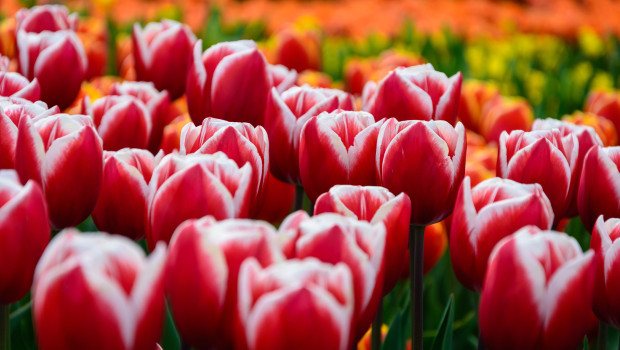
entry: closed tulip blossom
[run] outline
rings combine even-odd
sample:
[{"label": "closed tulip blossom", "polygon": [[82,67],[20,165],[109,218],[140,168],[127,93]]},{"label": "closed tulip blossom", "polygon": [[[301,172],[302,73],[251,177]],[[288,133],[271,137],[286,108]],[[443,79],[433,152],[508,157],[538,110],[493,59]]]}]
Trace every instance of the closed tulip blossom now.
[{"label": "closed tulip blossom", "polygon": [[242,264],[239,276],[238,308],[243,335],[248,349],[256,350],[299,349],[350,349],[350,333],[354,301],[352,277],[350,270],[343,262],[335,265],[322,263],[315,259],[309,258],[302,260],[291,260],[263,268],[255,259],[248,259]]},{"label": "closed tulip blossom", "polygon": [[618,144],[618,136],[617,131],[614,125],[610,120],[590,112],[575,111],[572,115],[566,115],[562,117],[562,121],[565,121],[569,123],[593,128],[603,143],[604,147],[615,146]]},{"label": "closed tulip blossom", "polygon": [[21,30],[26,32],[39,33],[44,31],[48,31],[52,32],[64,30],[70,30],[74,31],[77,29],[78,19],[78,13],[69,13],[68,9],[64,6],[58,5],[44,5],[42,6],[35,6],[29,9],[22,9],[17,12],[15,16],[17,21],[17,30]]},{"label": "closed tulip blossom", "polygon": [[252,191],[250,209],[250,215],[253,216],[261,209],[264,198],[264,189],[268,177],[269,165],[269,141],[266,132],[262,126],[254,127],[248,123],[230,122],[213,118],[207,118],[203,120],[202,125],[197,127],[191,122],[184,127],[181,135],[180,154],[198,153],[203,154],[211,154],[222,151],[240,167],[249,162],[252,168],[252,177],[250,181],[250,190]]},{"label": "closed tulip blossom", "polygon": [[577,198],[577,205],[580,217],[585,228],[591,232],[597,218],[602,215],[606,218],[620,217],[620,146],[610,147],[595,146],[590,150],[586,156],[583,164],[583,168],[579,182],[579,190]]},{"label": "closed tulip blossom", "polygon": [[458,120],[462,122],[467,129],[478,133],[482,132],[480,130],[482,122],[482,112],[486,104],[500,94],[499,88],[495,84],[474,80],[468,80],[463,83],[459,100],[458,115]]},{"label": "closed tulip blossom", "polygon": [[521,130],[530,131],[534,117],[534,113],[532,108],[528,101],[522,98],[498,96],[486,103],[481,113],[479,132],[489,142],[499,142],[500,136],[504,131],[509,132],[516,130]]},{"label": "closed tulip blossom", "polygon": [[281,93],[292,87],[297,83],[298,75],[297,71],[293,69],[289,69],[282,65],[270,65],[269,69],[271,73],[273,83],[273,87],[275,87],[278,93]]},{"label": "closed tulip blossom", "polygon": [[22,117],[33,118],[39,117],[43,118],[50,115],[59,113],[59,109],[56,107],[48,109],[46,104],[41,101],[34,103],[21,98],[9,97],[0,97],[0,134],[3,136],[0,139],[0,169],[13,169],[15,161],[15,149],[17,141],[18,129],[19,122]]},{"label": "closed tulip blossom", "polygon": [[130,96],[114,96],[110,95],[98,99],[92,104],[92,108],[88,112],[92,117],[103,142],[104,149],[110,151],[115,151],[125,148],[147,148],[152,130],[152,122],[150,114],[145,105],[137,98]]},{"label": "closed tulip blossom", "polygon": [[319,195],[329,190],[332,186],[341,184],[364,185],[376,185],[374,156],[376,151],[377,139],[383,120],[375,122],[373,116],[366,112],[336,110],[330,113],[325,112],[316,117],[310,118],[300,133],[299,158],[299,169],[302,182],[305,191],[311,201],[315,202]]},{"label": "closed tulip blossom", "polygon": [[214,45],[202,53],[202,43],[199,39],[193,47],[193,52],[190,56],[190,67],[188,71],[186,92],[189,113],[195,124],[200,124],[205,117],[213,117],[235,122],[247,122],[253,125],[263,125],[267,96],[273,85],[272,73],[268,63],[253,41],[245,40],[219,43]]},{"label": "closed tulip blossom", "polygon": [[115,152],[105,152],[101,191],[92,214],[93,221],[99,230],[123,235],[134,240],[144,237],[146,231],[145,221],[149,189],[148,185],[158,159],[146,150],[126,148]]},{"label": "closed tulip blossom", "polygon": [[554,128],[559,129],[563,137],[573,134],[577,137],[579,147],[575,172],[573,196],[570,200],[571,205],[567,210],[564,217],[572,217],[578,215],[577,202],[579,181],[579,177],[582,172],[583,164],[586,155],[592,147],[603,145],[602,141],[593,128],[586,126],[582,126],[555,119],[549,118],[547,119],[536,119],[532,125],[532,130],[550,130]]},{"label": "closed tulip blossom", "polygon": [[165,286],[173,318],[181,336],[190,345],[197,348],[225,347],[234,345],[238,340],[237,318],[236,314],[238,297],[237,291],[239,271],[244,261],[249,258],[254,258],[262,266],[268,266],[284,259],[276,244],[274,227],[262,222],[245,220],[225,220],[216,223],[210,216],[197,220],[188,220],[178,227],[170,243],[169,253],[166,264]]},{"label": "closed tulip blossom", "polygon": [[620,130],[620,91],[616,90],[594,90],[588,94],[585,104],[584,109],[585,112],[590,112],[609,120],[614,124],[616,131]]},{"label": "closed tulip blossom", "polygon": [[618,284],[618,274],[620,273],[617,256],[618,247],[620,243],[618,239],[620,236],[620,219],[616,218],[611,218],[606,221],[601,215],[596,221],[592,233],[590,248],[596,253],[596,275],[594,283],[593,310],[597,317],[602,321],[612,325],[617,328],[620,327],[620,306],[617,301],[617,296],[620,291]]},{"label": "closed tulip blossom", "polygon": [[556,224],[570,208],[576,184],[579,149],[579,142],[576,135],[570,133],[563,137],[561,130],[555,129],[526,132],[521,130],[513,131],[509,134],[505,131],[500,138],[497,168],[498,177],[506,178],[522,183],[539,183],[552,204]]},{"label": "closed tulip blossom", "polygon": [[575,238],[553,231],[541,231],[536,227],[528,226],[499,242],[490,256],[479,308],[479,323],[482,339],[488,349],[571,349],[580,346],[589,327],[591,311],[591,305],[587,300],[592,300],[595,265],[594,252],[583,253]]},{"label": "closed tulip blossom", "polygon": [[158,90],[167,90],[173,100],[181,96],[185,92],[186,79],[189,67],[189,60],[196,38],[187,25],[171,20],[163,20],[159,22],[150,22],[143,28],[136,22],[133,27],[132,42],[136,76],[139,80],[152,82]]},{"label": "closed tulip blossom", "polygon": [[460,72],[449,78],[444,73],[435,71],[431,64],[423,64],[405,68],[401,67],[395,69],[378,83],[370,81],[365,85],[363,93],[363,110],[370,112],[377,118],[395,118],[399,120],[443,120],[452,125],[455,125],[461,91],[462,77]]},{"label": "closed tulip blossom", "polygon": [[169,242],[174,230],[185,220],[211,215],[217,220],[222,220],[228,218],[247,218],[249,214],[250,202],[253,193],[250,185],[252,177],[252,169],[250,164],[246,164],[240,167],[231,159],[221,152],[213,154],[194,154],[185,156],[174,154],[170,154],[164,157],[154,170],[149,186],[149,197],[147,217],[149,227],[147,231],[147,243],[150,249],[154,248],[157,241]]},{"label": "closed tulip blossom", "polygon": [[37,266],[32,291],[34,325],[40,349],[136,349],[153,350],[159,340],[164,320],[165,306],[163,275],[166,252],[165,244],[161,244],[147,257],[139,247],[127,238],[103,233],[82,234],[72,228],[61,232],[49,244]]},{"label": "closed tulip blossom", "polygon": [[38,101],[40,97],[40,86],[36,78],[30,81],[19,73],[0,70],[0,96],[22,98],[34,102]]},{"label": "closed tulip blossom", "polygon": [[15,167],[23,183],[31,179],[41,184],[47,201],[52,226],[58,229],[77,225],[88,217],[92,211],[98,198],[102,178],[103,156],[102,142],[96,131],[90,118],[82,115],[57,114],[48,117],[35,119],[21,118],[19,125],[15,155]]},{"label": "closed tulip blossom", "polygon": [[460,282],[469,289],[480,292],[487,269],[487,261],[494,247],[500,240],[529,225],[533,225],[543,230],[550,230],[554,217],[550,202],[539,184],[521,184],[508,179],[494,178],[484,181],[472,188],[469,177],[466,177],[461,185],[452,218],[450,237],[450,256],[455,274]]},{"label": "closed tulip blossom", "polygon": [[401,274],[401,270],[407,249],[409,226],[411,211],[411,202],[408,195],[400,193],[397,197],[385,188],[374,186],[362,186],[338,185],[333,187],[327,192],[322,194],[316,201],[314,215],[330,212],[368,222],[372,224],[383,223],[386,229],[385,260],[385,275],[383,287],[383,295],[389,293],[398,280]]},{"label": "closed tulip blossom", "polygon": [[265,128],[269,136],[270,144],[270,151],[271,171],[277,179],[300,186],[301,182],[299,170],[299,160],[300,134],[306,122],[311,118],[325,112],[331,112],[337,109],[346,110],[353,110],[354,105],[352,95],[336,89],[313,88],[308,86],[294,87],[280,94],[274,88],[269,95],[265,119]]},{"label": "closed tulip blossom", "polygon": [[54,32],[46,31],[36,33],[19,30],[17,34],[17,43],[19,51],[19,62],[20,72],[29,80],[37,79],[40,86],[40,98],[51,106],[57,105],[62,110],[70,106],[80,90],[81,84],[85,77],[88,61],[83,46],[75,32],[70,30],[63,30]]},{"label": "closed tulip blossom", "polygon": [[50,238],[50,232],[47,207],[43,193],[39,185],[33,181],[29,181],[22,187],[16,172],[12,170],[0,170],[0,245],[2,252],[0,259],[1,266],[19,266],[19,268],[4,268],[0,274],[0,309],[8,308],[8,304],[18,301],[27,294],[31,286],[36,265],[44,250]]}]

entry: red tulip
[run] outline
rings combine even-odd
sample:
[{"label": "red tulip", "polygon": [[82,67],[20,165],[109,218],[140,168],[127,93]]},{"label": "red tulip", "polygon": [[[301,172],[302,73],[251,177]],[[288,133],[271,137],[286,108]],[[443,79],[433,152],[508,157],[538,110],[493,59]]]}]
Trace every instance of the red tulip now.
[{"label": "red tulip", "polygon": [[49,117],[32,120],[28,118],[21,118],[19,125],[15,156],[15,167],[23,184],[31,179],[41,184],[47,201],[52,227],[61,228],[77,225],[89,216],[93,209],[98,197],[101,183],[103,162],[102,142],[95,130],[90,118],[82,115],[57,114]]},{"label": "red tulip", "polygon": [[194,46],[190,61],[190,67],[188,71],[186,92],[189,113],[195,124],[201,123],[203,119],[209,116],[235,122],[246,122],[256,125],[263,125],[267,96],[273,85],[272,74],[263,54],[256,47],[253,41],[243,40],[232,42],[224,42],[212,46],[201,55],[202,42],[198,41]]},{"label": "red tulip", "polygon": [[91,111],[88,111],[92,117],[103,142],[104,150],[115,151],[128,147],[145,149],[148,145],[152,127],[151,117],[149,112],[141,101],[136,98],[129,96],[115,96],[109,95],[98,99],[93,103]]},{"label": "red tulip", "polygon": [[585,228],[591,233],[595,222],[598,216],[602,215],[607,218],[620,217],[620,173],[618,169],[620,168],[620,146],[612,147],[605,147],[595,146],[588,153],[585,158],[579,184],[577,203],[579,214]]},{"label": "red tulip", "polygon": [[376,151],[377,137],[383,121],[375,122],[373,116],[365,112],[358,112],[337,110],[331,113],[325,112],[316,117],[310,118],[303,128],[300,135],[299,158],[300,175],[304,189],[310,200],[314,203],[319,195],[328,191],[332,186],[341,184],[364,185],[376,185],[374,157]]},{"label": "red tulip", "polygon": [[151,82],[132,82],[126,81],[126,82],[114,84],[111,88],[110,95],[127,95],[135,97],[142,101],[149,112],[151,119],[151,135],[148,144],[148,150],[155,154],[160,148],[162,142],[164,127],[171,121],[169,117],[169,105],[170,99],[167,90],[158,91]]},{"label": "red tulip", "polygon": [[300,227],[301,223],[309,219],[310,217],[306,211],[302,210],[297,210],[286,217],[278,228],[278,243],[282,251],[287,259],[294,259],[296,256],[296,243],[300,236]]},{"label": "red tulip", "polygon": [[211,154],[222,151],[240,167],[249,162],[252,168],[252,177],[250,181],[251,200],[250,207],[250,216],[254,216],[261,208],[264,198],[264,189],[269,169],[269,141],[266,133],[262,126],[253,127],[250,123],[238,123],[212,118],[207,118],[202,121],[202,125],[197,127],[192,123],[187,124],[183,129],[181,136],[180,153],[185,154],[195,153],[204,154]]},{"label": "red tulip", "polygon": [[44,253],[36,268],[32,293],[34,322],[39,349],[138,349],[153,350],[159,339],[164,320],[165,304],[163,281],[163,273],[166,251],[165,245],[160,244],[147,259],[141,248],[126,238],[102,233],[81,234],[72,228],[63,231],[54,238]]},{"label": "red tulip", "polygon": [[17,140],[19,119],[23,116],[30,118],[40,117],[42,118],[59,112],[57,107],[47,109],[47,105],[43,102],[33,103],[24,99],[12,97],[0,97],[0,133],[2,136],[0,139],[0,169],[14,169],[15,149]]},{"label": "red tulip", "polygon": [[40,33],[31,33],[20,30],[17,33],[17,43],[19,50],[19,64],[21,73],[29,80],[37,79],[40,85],[41,93],[41,99],[49,105],[58,105],[62,111],[71,105],[78,93],[85,76],[87,65],[87,59],[84,49],[75,32],[68,30],[54,32],[44,31]]},{"label": "red tulip", "polygon": [[488,349],[571,349],[580,346],[589,326],[591,311],[592,286],[594,274],[594,252],[583,253],[576,240],[570,236],[552,231],[541,231],[533,226],[528,226],[499,242],[491,255],[480,301],[479,316],[479,323],[482,339]]},{"label": "red tulip", "polygon": [[44,250],[50,238],[50,231],[46,203],[40,186],[34,181],[27,182],[25,186],[21,185],[16,172],[12,170],[1,170],[0,175],[0,264],[8,268],[0,269],[0,305],[6,305],[17,301],[27,294],[31,286],[36,265]]},{"label": "red tulip", "polygon": [[584,108],[584,112],[590,112],[610,120],[614,124],[616,131],[620,133],[620,91],[616,90],[595,90],[588,94]]},{"label": "red tulip", "polygon": [[310,258],[303,260],[291,260],[264,268],[254,259],[249,259],[244,262],[239,273],[239,282],[238,305],[240,322],[248,349],[256,350],[297,349],[351,349],[349,343],[354,301],[352,278],[349,268],[343,263],[333,265],[322,263],[315,259]]},{"label": "red tulip", "polygon": [[320,34],[317,30],[296,28],[288,28],[277,33],[272,37],[275,42],[274,59],[277,63],[300,72],[307,70],[320,70],[321,60],[321,45]]},{"label": "red tulip", "polygon": [[68,9],[64,6],[58,5],[44,5],[42,6],[35,6],[29,9],[22,8],[16,13],[15,17],[17,21],[17,30],[22,30],[26,32],[39,33],[46,31],[54,32],[64,30],[70,30],[74,31],[77,29],[78,19],[78,13],[69,13]]},{"label": "red tulip", "polygon": [[23,98],[33,102],[39,101],[40,96],[40,86],[36,78],[30,81],[19,73],[0,70],[0,96]]},{"label": "red tulip", "polygon": [[295,257],[302,259],[312,257],[316,258],[326,263],[336,264],[343,261],[352,271],[355,298],[353,334],[353,339],[355,343],[362,337],[370,325],[379,305],[382,296],[383,286],[386,237],[385,227],[382,223],[374,224],[335,214],[325,213],[300,222],[298,226],[298,233],[294,245]]},{"label": "red tulip", "polygon": [[462,183],[458,194],[452,218],[450,237],[450,256],[455,274],[460,282],[467,288],[478,292],[482,291],[482,285],[487,268],[487,261],[495,245],[502,239],[512,234],[519,229],[528,225],[534,225],[544,230],[550,230],[554,217],[550,202],[539,184],[521,184],[508,179],[494,178],[482,182],[471,189],[469,176]]},{"label": "red tulip", "polygon": [[575,177],[572,179],[573,183],[572,197],[570,200],[571,205],[567,210],[564,217],[572,217],[578,215],[577,202],[579,179],[582,169],[584,160],[587,153],[593,146],[603,146],[602,141],[593,128],[586,126],[578,125],[555,119],[549,118],[547,119],[536,119],[532,125],[532,130],[550,130],[554,128],[559,129],[563,137],[573,134],[577,137],[579,150],[578,151],[577,162],[575,170]]},{"label": "red tulip", "polygon": [[294,186],[277,179],[268,171],[266,185],[264,189],[264,196],[265,200],[261,209],[254,217],[256,220],[263,220],[275,224],[280,223],[292,210],[295,194],[295,188]]},{"label": "red tulip", "polygon": [[116,152],[105,152],[104,156],[105,160],[103,168],[101,191],[92,215],[95,224],[99,230],[111,233],[121,234],[134,240],[142,238],[146,231],[145,227],[146,207],[149,190],[148,184],[151,178],[157,159],[149,151],[137,149],[123,149]]},{"label": "red tulip", "polygon": [[217,220],[222,220],[228,218],[248,218],[249,205],[252,194],[250,184],[252,176],[252,169],[250,163],[238,168],[234,160],[229,159],[224,153],[219,152],[212,155],[195,154],[184,156],[170,154],[164,157],[154,171],[150,183],[150,195],[147,215],[149,228],[146,235],[148,247],[152,249],[157,241],[169,242],[174,231],[183,221],[208,215],[212,216]]},{"label": "red tulip", "polygon": [[455,128],[444,121],[401,121],[391,118],[384,122],[379,135],[377,143],[376,164],[377,177],[382,185],[394,193],[407,193],[412,201],[412,210],[411,223],[418,225],[428,225],[442,220],[452,212],[457,191],[464,176],[466,147],[465,129],[460,121]]},{"label": "red tulip", "polygon": [[455,124],[461,91],[462,77],[460,72],[449,78],[444,73],[435,71],[431,64],[424,64],[406,68],[400,67],[392,71],[378,83],[370,81],[365,85],[363,95],[363,110],[370,112],[377,118],[395,118],[399,120],[443,120],[453,125]]},{"label": "red tulip", "polygon": [[576,136],[572,134],[563,137],[561,132],[557,129],[526,132],[520,130],[513,131],[509,134],[504,131],[500,137],[497,167],[497,177],[507,178],[521,183],[539,183],[552,204],[556,224],[561,219],[570,207],[574,189],[576,185],[576,172],[579,149],[579,142]]},{"label": "red tulip", "polygon": [[308,86],[293,87],[280,95],[274,88],[269,95],[265,117],[265,127],[269,136],[270,146],[271,171],[275,177],[283,181],[294,184],[302,184],[299,172],[299,142],[301,131],[305,124],[310,118],[318,115],[323,112],[330,112],[337,109],[348,110],[353,110],[354,105],[352,95],[336,89],[313,88]]},{"label": "red tulip", "polygon": [[618,256],[617,252],[620,242],[620,240],[617,240],[620,235],[620,219],[615,218],[611,218],[605,221],[602,215],[596,221],[592,234],[592,238],[590,244],[590,248],[595,252],[597,264],[596,273],[594,284],[593,310],[597,317],[602,321],[612,325],[617,328],[620,327],[620,305],[617,300],[617,296],[620,291],[619,279],[618,275],[620,272],[618,262]]},{"label": "red tulip", "polygon": [[273,85],[276,89],[278,93],[282,93],[296,84],[298,78],[298,74],[296,70],[292,69],[290,70],[286,67],[282,65],[269,65],[269,70],[270,70],[273,82]]},{"label": "red tulip", "polygon": [[169,253],[166,265],[165,286],[175,324],[182,338],[194,347],[205,348],[230,346],[234,341],[236,318],[238,273],[243,261],[251,257],[256,258],[263,267],[284,260],[275,243],[275,232],[273,227],[261,222],[245,220],[227,220],[216,223],[210,216],[199,220],[188,220],[178,227],[170,243]]},{"label": "red tulip", "polygon": [[184,94],[192,48],[197,39],[187,25],[171,20],[163,20],[159,22],[152,22],[147,24],[143,30],[137,22],[133,25],[132,41],[136,75],[138,80],[153,82],[157,90],[167,90],[173,100]]}]

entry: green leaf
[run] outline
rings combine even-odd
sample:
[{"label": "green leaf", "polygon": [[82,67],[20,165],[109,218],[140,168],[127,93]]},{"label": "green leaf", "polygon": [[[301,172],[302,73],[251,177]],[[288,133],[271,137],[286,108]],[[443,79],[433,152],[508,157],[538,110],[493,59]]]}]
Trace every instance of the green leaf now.
[{"label": "green leaf", "polygon": [[170,312],[170,308],[166,305],[165,321],[161,339],[160,344],[163,349],[170,350],[180,350],[180,337],[177,331],[175,326]]},{"label": "green leaf", "polygon": [[437,334],[433,342],[432,350],[437,350],[452,349],[453,328],[454,318],[454,310],[453,306],[454,302],[454,296],[450,295],[448,302],[445,309],[440,323],[437,329]]},{"label": "green leaf", "polygon": [[409,303],[410,305],[409,298],[407,298],[402,309],[398,311],[390,324],[389,328],[382,346],[382,350],[400,350],[405,349],[408,331],[408,326],[410,329]]}]

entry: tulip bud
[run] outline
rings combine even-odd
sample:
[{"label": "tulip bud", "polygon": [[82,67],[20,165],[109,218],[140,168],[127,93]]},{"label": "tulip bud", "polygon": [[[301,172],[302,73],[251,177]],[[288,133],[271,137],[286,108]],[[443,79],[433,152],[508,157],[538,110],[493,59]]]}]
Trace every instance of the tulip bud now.
[{"label": "tulip bud", "polygon": [[407,193],[412,201],[412,210],[411,223],[418,225],[428,225],[442,220],[452,212],[457,191],[464,176],[466,147],[465,129],[460,122],[454,127],[444,121],[400,121],[392,118],[385,121],[378,136],[376,156],[376,164],[377,178],[382,186],[394,193]]},{"label": "tulip bud", "polygon": [[34,102],[38,101],[40,97],[40,86],[36,78],[31,82],[19,73],[0,70],[0,96],[22,98]]},{"label": "tulip bud", "polygon": [[129,96],[105,96],[95,101],[93,105],[91,114],[99,134],[103,141],[103,146],[105,150],[114,151],[128,147],[139,148],[143,149],[147,147],[151,132],[152,127],[150,114],[143,103],[136,98]]},{"label": "tulip bud", "polygon": [[493,84],[475,80],[468,80],[463,83],[459,102],[458,113],[458,120],[462,122],[466,129],[479,133],[481,128],[482,120],[482,112],[486,103],[497,97],[500,93],[498,87]]},{"label": "tulip bud", "polygon": [[163,20],[159,22],[148,23],[143,30],[138,23],[134,23],[132,35],[133,54],[134,56],[137,80],[153,82],[157,90],[167,90],[173,100],[184,94],[189,65],[189,60],[196,38],[187,25],[171,20]]},{"label": "tulip bud", "polygon": [[341,184],[362,185],[376,185],[374,157],[376,149],[377,137],[383,121],[376,122],[371,114],[364,112],[359,112],[337,110],[331,113],[325,112],[308,120],[300,133],[299,160],[299,169],[302,182],[305,191],[311,201],[315,202],[319,195],[328,191],[332,186]]},{"label": "tulip bud", "polygon": [[240,41],[219,43],[211,47],[201,55],[202,41],[197,41],[193,48],[193,53],[190,57],[190,67],[188,71],[186,88],[188,109],[191,117],[195,124],[201,123],[203,119],[209,116],[235,122],[247,122],[253,125],[263,125],[267,96],[273,85],[272,73],[266,60],[253,41],[242,40]]},{"label": "tulip bud", "polygon": [[50,231],[46,203],[40,186],[34,181],[27,182],[25,186],[21,185],[16,172],[12,170],[0,170],[0,242],[3,252],[0,256],[0,264],[7,267],[11,266],[20,268],[5,268],[0,275],[0,305],[6,305],[17,301],[26,295],[32,284],[35,267],[45,248],[50,238]]},{"label": "tulip bud", "polygon": [[554,128],[559,129],[563,137],[573,134],[577,137],[579,147],[575,172],[575,177],[572,179],[573,183],[572,198],[570,198],[571,205],[567,210],[564,217],[572,217],[578,215],[577,204],[579,177],[582,171],[583,163],[587,153],[593,146],[602,146],[602,142],[600,138],[596,133],[593,128],[586,126],[580,126],[555,119],[549,118],[547,119],[536,119],[532,125],[532,130],[550,130]]},{"label": "tulip bud", "polygon": [[583,224],[586,229],[591,232],[597,218],[601,215],[607,218],[619,217],[620,215],[620,179],[620,147],[606,147],[594,146],[587,154],[584,160],[582,173],[579,181],[577,201],[577,205],[580,217]]},{"label": "tulip bud", "polygon": [[389,293],[396,283],[401,274],[401,270],[407,249],[410,217],[411,213],[411,202],[408,195],[401,193],[396,196],[383,187],[365,186],[336,185],[327,192],[322,194],[315,203],[314,215],[330,212],[350,217],[375,224],[382,222],[386,229],[385,260],[385,275],[383,287],[383,295]]},{"label": "tulip bud", "polygon": [[166,264],[165,286],[175,324],[182,338],[194,347],[205,348],[231,346],[235,340],[236,313],[238,296],[237,291],[239,270],[244,260],[252,257],[257,259],[260,265],[265,266],[284,260],[275,243],[275,232],[273,227],[261,222],[245,220],[226,220],[216,223],[210,216],[197,220],[188,220],[178,227],[170,243],[169,253]]},{"label": "tulip bud", "polygon": [[90,118],[82,115],[57,114],[49,117],[35,119],[23,118],[19,122],[15,161],[15,167],[23,184],[31,179],[41,184],[47,201],[52,227],[61,228],[77,225],[88,217],[92,211],[98,198],[101,183],[103,162],[102,142],[95,130]]},{"label": "tulip bud", "polygon": [[202,126],[196,127],[192,122],[184,127],[181,135],[180,154],[198,153],[203,154],[211,154],[222,151],[240,167],[249,162],[252,168],[252,177],[250,181],[251,200],[250,207],[250,216],[254,216],[261,208],[264,200],[264,189],[269,169],[269,142],[266,131],[260,126],[254,127],[248,123],[238,123],[212,118],[207,118],[202,121]]},{"label": "tulip bud", "polygon": [[521,130],[530,131],[534,116],[532,108],[527,101],[521,98],[510,98],[497,95],[494,99],[486,103],[482,111],[480,126],[480,132],[488,142],[498,142],[502,131],[510,132],[514,130]]},{"label": "tulip bud", "polygon": [[68,30],[63,30],[55,32],[44,31],[40,33],[31,33],[21,30],[17,31],[17,43],[19,50],[19,58],[20,72],[29,80],[37,79],[40,85],[41,93],[41,99],[49,105],[58,105],[61,110],[69,107],[76,97],[84,80],[87,66],[87,59],[84,49],[75,32]]},{"label": "tulip bud", "polygon": [[77,29],[78,19],[78,13],[69,13],[68,9],[64,6],[58,5],[43,5],[41,6],[35,6],[29,9],[24,8],[19,10],[16,14],[15,17],[17,21],[17,30],[20,30],[31,33],[40,33],[44,31],[57,32],[55,31],[70,30],[74,31]]},{"label": "tulip bud", "polygon": [[343,263],[333,265],[324,263],[312,258],[301,260],[291,260],[263,268],[255,259],[248,259],[242,264],[239,274],[239,282],[238,305],[240,322],[248,349],[256,350],[263,349],[338,349],[343,350],[352,348],[349,344],[354,301],[352,276],[349,268]]},{"label": "tulip bud", "polygon": [[163,283],[163,270],[166,252],[165,245],[161,244],[147,258],[141,249],[127,238],[101,233],[80,234],[74,228],[63,231],[52,240],[37,265],[32,292],[34,322],[39,349],[154,349],[160,337],[165,311],[165,303]]},{"label": "tulip bud", "polygon": [[280,223],[292,210],[295,194],[295,188],[294,186],[276,179],[269,171],[267,174],[267,179],[264,190],[264,202],[261,208],[254,218],[258,220],[263,220],[275,224]]},{"label": "tulip bud", "polygon": [[530,225],[534,225],[544,230],[550,230],[554,217],[550,202],[539,184],[521,184],[508,179],[494,178],[484,181],[472,188],[469,177],[466,177],[461,185],[457,198],[452,219],[450,238],[450,256],[455,274],[460,282],[468,289],[480,292],[487,268],[487,262],[492,250],[501,239],[510,235],[521,228]]},{"label": "tulip bud", "polygon": [[177,226],[187,219],[199,218],[209,214],[217,220],[222,220],[228,218],[248,218],[249,204],[252,194],[250,186],[252,175],[252,169],[250,164],[246,164],[240,167],[231,159],[221,152],[213,154],[195,154],[184,156],[173,154],[166,155],[155,169],[149,185],[150,189],[149,205],[147,214],[148,218],[147,244],[150,249],[154,248],[157,241],[169,242],[172,235]]},{"label": "tulip bud", "polygon": [[270,146],[271,171],[275,177],[283,181],[294,184],[302,184],[299,172],[299,141],[302,128],[309,119],[323,112],[331,112],[337,109],[348,110],[353,110],[354,105],[352,96],[339,90],[334,89],[312,88],[308,86],[291,88],[280,95],[274,88],[269,95],[265,119],[265,128],[269,136]]},{"label": "tulip bud", "polygon": [[88,65],[86,73],[86,80],[90,80],[97,77],[104,75],[107,69],[108,51],[108,30],[106,21],[102,18],[89,17],[82,20],[78,23],[77,32],[78,36],[83,44],[88,61]]},{"label": "tulip bud", "polygon": [[579,141],[573,133],[565,136],[557,129],[526,132],[517,129],[511,133],[503,132],[500,138],[497,166],[497,176],[526,184],[539,183],[551,203],[556,223],[562,218],[570,207],[576,185],[576,172],[579,149]]},{"label": "tulip bud", "polygon": [[610,120],[614,125],[616,131],[620,130],[620,92],[616,90],[607,91],[605,90],[595,90],[588,94],[584,108],[584,112],[590,112]]},{"label": "tulip bud", "polygon": [[[472,186],[474,186],[483,181],[490,178],[495,177],[496,172],[497,154],[497,147],[481,146],[476,146],[468,145],[466,158],[465,175],[470,177]],[[468,142],[470,139],[470,135],[468,134]]]},{"label": "tulip bud", "polygon": [[399,120],[445,120],[451,125],[455,124],[461,88],[462,77],[460,72],[449,78],[444,73],[436,71],[430,63],[406,68],[400,67],[392,71],[383,79],[379,83],[369,82],[365,85],[363,95],[363,110],[370,112],[377,118],[395,118]]},{"label": "tulip bud", "polygon": [[574,124],[592,127],[599,136],[605,147],[612,146],[616,146],[618,143],[618,136],[614,125],[610,120],[592,113],[576,111],[571,115],[565,115],[561,120]]},{"label": "tulip bud", "polygon": [[149,151],[137,149],[123,149],[116,152],[105,152],[101,191],[92,215],[94,222],[98,229],[107,232],[120,234],[135,240],[142,238],[145,234],[145,228],[146,206],[149,189],[148,184],[151,178],[157,159]]},{"label": "tulip bud", "polygon": [[296,243],[300,236],[300,227],[301,223],[311,218],[305,210],[299,210],[292,213],[285,218],[279,227],[278,234],[278,244],[287,259],[292,259],[296,257]]},{"label": "tulip bud", "polygon": [[596,258],[596,271],[594,284],[593,311],[600,320],[617,328],[620,326],[620,306],[617,302],[617,296],[620,291],[617,283],[619,270],[617,262],[618,256],[616,252],[620,243],[617,239],[620,237],[620,219],[615,218],[611,218],[605,221],[602,215],[596,221],[592,233],[592,238],[590,244],[590,248],[595,252]]},{"label": "tulip bud", "polygon": [[581,345],[589,325],[591,312],[591,304],[585,301],[592,300],[592,287],[595,263],[593,252],[583,253],[576,240],[570,236],[552,231],[541,231],[536,227],[528,226],[499,242],[491,254],[480,301],[479,322],[482,340],[489,349],[567,349],[576,348]]},{"label": "tulip bud", "polygon": [[321,62],[321,45],[319,35],[316,30],[301,30],[297,28],[287,29],[275,34],[273,38],[276,42],[274,57],[276,63],[283,65],[298,72],[302,72],[306,70],[319,70]]}]

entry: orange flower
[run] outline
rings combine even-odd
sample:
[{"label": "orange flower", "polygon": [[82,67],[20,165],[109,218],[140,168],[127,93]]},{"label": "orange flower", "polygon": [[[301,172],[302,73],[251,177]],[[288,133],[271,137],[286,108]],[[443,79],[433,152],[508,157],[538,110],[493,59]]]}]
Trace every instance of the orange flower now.
[{"label": "orange flower", "polygon": [[465,169],[465,176],[470,176],[472,186],[473,186],[489,178],[495,177],[496,173],[497,151],[497,147],[483,146],[473,146],[475,147],[468,146]]},{"label": "orange flower", "polygon": [[521,130],[529,131],[534,118],[533,110],[529,103],[524,99],[519,97],[505,97],[499,95],[485,105],[482,111],[480,133],[486,138],[487,142],[498,142],[500,134],[504,131]]},{"label": "orange flower", "polygon": [[492,100],[500,94],[497,86],[491,83],[474,80],[468,80],[464,82],[462,86],[458,112],[458,119],[463,123],[466,128],[476,132],[480,132],[481,120],[482,111],[486,103]]},{"label": "orange flower", "polygon": [[[431,225],[426,226],[424,233],[424,244],[423,273],[426,274],[436,265],[443,255],[447,247],[448,239],[446,220],[444,220]],[[402,279],[409,279],[409,249],[406,254],[406,258],[403,262],[403,266],[401,274]]]},{"label": "orange flower", "polygon": [[620,129],[620,91],[616,90],[596,90],[590,92],[587,98],[584,109],[585,112],[590,112],[610,120],[614,124],[616,131]]},{"label": "orange flower", "polygon": [[10,58],[16,58],[16,52],[15,33],[16,21],[14,17],[10,17],[5,19],[0,22],[0,54]]},{"label": "orange flower", "polygon": [[617,131],[613,123],[608,119],[593,113],[577,111],[570,115],[565,115],[562,120],[575,124],[588,126],[592,127],[599,136],[605,147],[612,146],[616,146],[618,143],[618,138]]},{"label": "orange flower", "polygon": [[184,126],[191,121],[188,113],[184,113],[175,118],[173,121],[164,127],[163,137],[160,149],[161,148],[165,154],[168,154],[179,150],[181,132]]},{"label": "orange flower", "polygon": [[322,72],[306,70],[298,76],[298,85],[303,86],[301,85],[307,84],[314,87],[329,88],[334,88],[331,78],[326,74]]},{"label": "orange flower", "polygon": [[88,62],[88,66],[86,74],[86,80],[105,74],[107,67],[108,52],[107,51],[107,30],[105,22],[103,20],[92,17],[87,17],[78,22],[77,34],[84,47]]}]

